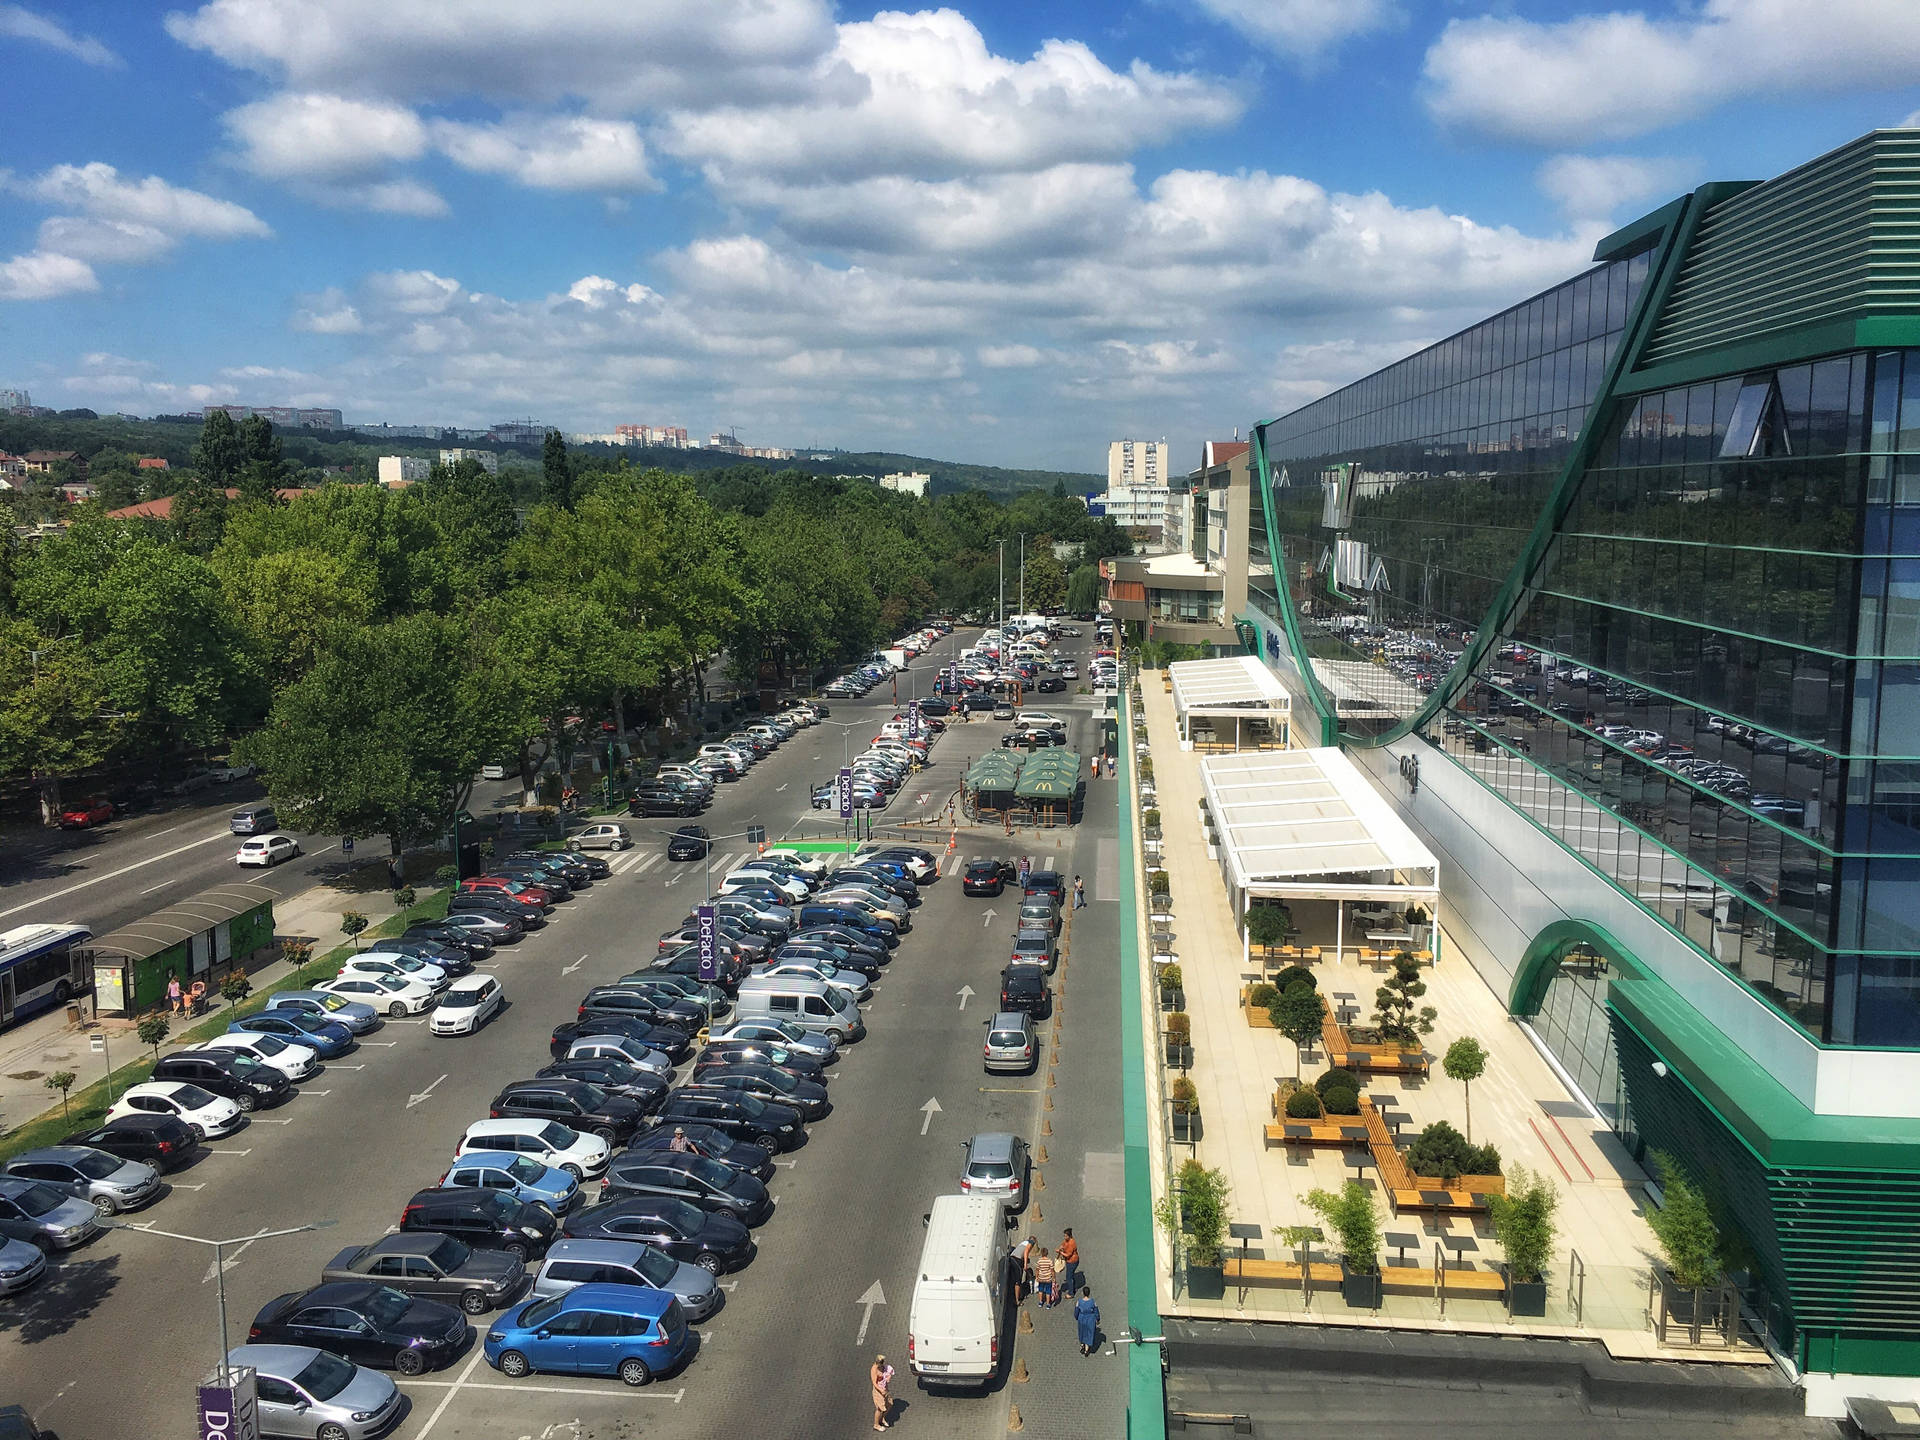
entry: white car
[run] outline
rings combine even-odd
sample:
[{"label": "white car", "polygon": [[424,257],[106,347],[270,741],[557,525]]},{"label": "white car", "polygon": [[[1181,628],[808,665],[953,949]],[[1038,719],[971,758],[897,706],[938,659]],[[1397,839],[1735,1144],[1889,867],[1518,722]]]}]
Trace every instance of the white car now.
[{"label": "white car", "polygon": [[836,989],[844,992],[857,1002],[871,998],[871,987],[860,973],[850,970],[841,970],[830,961],[799,959],[795,958],[770,962],[752,968],[751,973],[756,976],[774,976],[795,977],[819,980]]},{"label": "white car", "polygon": [[255,774],[255,767],[251,765],[230,763],[213,767],[211,773],[214,780],[221,783],[229,783],[250,777]]},{"label": "white car", "polygon": [[578,1132],[557,1121],[534,1118],[491,1118],[471,1124],[456,1147],[456,1156],[475,1151],[522,1153],[549,1167],[562,1169],[581,1179],[596,1178],[605,1172],[611,1156],[611,1144],[601,1137]]},{"label": "white car", "polygon": [[436,992],[429,984],[409,978],[402,980],[387,975],[356,973],[349,971],[332,980],[316,985],[315,989],[372,1006],[377,1011],[396,1017],[421,1014],[433,1004]]},{"label": "white car", "polygon": [[[906,869],[917,885],[934,879],[938,872],[936,862],[917,854],[907,853],[896,853],[889,857]],[[861,863],[887,854],[893,847],[886,845],[865,846],[857,852],[854,863]]]},{"label": "white car", "polygon": [[727,876],[717,892],[724,895],[748,885],[767,885],[777,890],[791,902],[796,904],[805,899],[809,892],[806,886],[798,880],[763,871],[748,870],[743,867]]},{"label": "white car", "polygon": [[276,833],[271,835],[250,837],[243,841],[236,855],[236,864],[245,867],[269,867],[300,855],[301,851],[298,841],[289,835]]},{"label": "white car", "polygon": [[497,979],[489,974],[473,974],[458,979],[443,993],[429,1023],[430,1033],[437,1035],[472,1034],[499,1010],[504,1002],[504,991]]},{"label": "white car", "polygon": [[782,847],[765,851],[761,858],[781,861],[814,876],[825,875],[827,867],[827,858],[821,854],[794,850]]},{"label": "white car", "polygon": [[354,955],[342,965],[340,974],[361,974],[384,975],[397,979],[413,979],[438,990],[445,988],[448,976],[442,967],[412,956],[374,950]]},{"label": "white car", "polygon": [[505,762],[495,761],[483,764],[480,774],[483,780],[503,780],[509,777],[509,769]]},{"label": "white car", "polygon": [[164,1081],[141,1083],[128,1088],[106,1114],[103,1123],[130,1116],[159,1114],[175,1116],[189,1124],[201,1139],[219,1138],[230,1133],[241,1124],[243,1116],[238,1104],[189,1083]]},{"label": "white car", "polygon": [[241,1031],[218,1035],[200,1044],[198,1049],[240,1051],[277,1070],[293,1082],[307,1079],[317,1072],[319,1064],[318,1054],[313,1048],[284,1040],[277,1036],[261,1032]]}]

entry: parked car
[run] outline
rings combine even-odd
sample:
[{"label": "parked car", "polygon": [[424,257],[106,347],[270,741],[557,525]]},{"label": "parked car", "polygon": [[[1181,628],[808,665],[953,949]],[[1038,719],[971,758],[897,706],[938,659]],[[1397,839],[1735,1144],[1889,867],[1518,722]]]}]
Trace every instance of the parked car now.
[{"label": "parked car", "polygon": [[476,1031],[504,1006],[504,989],[493,975],[470,975],[457,980],[442,994],[429,1023],[429,1031],[435,1035],[471,1034]]},{"label": "parked car", "polygon": [[743,1064],[766,1064],[776,1066],[796,1078],[823,1084],[826,1071],[825,1063],[817,1056],[791,1047],[747,1040],[713,1040],[695,1058],[695,1075],[700,1069],[718,1065]]},{"label": "parked car", "polygon": [[269,867],[301,855],[300,845],[292,836],[281,834],[263,836],[252,836],[243,840],[236,854],[236,863],[243,867]]},{"label": "parked car", "polygon": [[700,798],[663,786],[646,786],[635,790],[628,799],[628,813],[636,817],[679,816],[697,814],[705,806]]},{"label": "parked car", "polygon": [[610,1165],[610,1173],[632,1155],[671,1151],[676,1136],[693,1147],[690,1153],[703,1155],[767,1183],[772,1177],[776,1166],[770,1154],[758,1145],[733,1139],[721,1131],[705,1125],[690,1123],[657,1122],[639,1133]]},{"label": "parked car", "polygon": [[291,1082],[283,1072],[244,1052],[218,1049],[209,1051],[187,1050],[163,1056],[151,1069],[150,1080],[183,1082],[232,1101],[243,1112],[284,1102],[293,1094]]},{"label": "parked car", "polygon": [[1065,905],[1066,881],[1059,872],[1052,870],[1035,870],[1030,872],[1024,890],[1026,897],[1041,894],[1050,895],[1057,905]]},{"label": "parked car", "polygon": [[805,1079],[772,1065],[719,1063],[695,1067],[684,1088],[689,1091],[716,1092],[751,1095],[763,1101],[793,1107],[808,1121],[823,1119],[833,1110],[825,1086],[819,1082]]},{"label": "parked car", "polygon": [[474,1188],[508,1194],[521,1201],[544,1206],[558,1217],[574,1206],[580,1198],[580,1180],[575,1176],[516,1152],[475,1150],[458,1155],[440,1179],[441,1188]]},{"label": "parked car", "polygon": [[546,914],[543,907],[518,898],[504,891],[459,892],[449,899],[447,918],[476,914],[496,916],[517,922],[523,930],[540,929],[546,924]]},{"label": "parked car", "polygon": [[378,1028],[380,1021],[377,1012],[370,1006],[355,1000],[316,989],[303,991],[279,991],[272,995],[268,1013],[279,1011],[292,1014],[304,1014],[340,1025],[356,1037]]},{"label": "parked car", "polygon": [[456,1148],[456,1155],[472,1150],[514,1152],[530,1156],[545,1165],[565,1170],[581,1179],[596,1178],[606,1170],[612,1149],[608,1141],[601,1136],[581,1133],[556,1120],[526,1116],[496,1116],[470,1124]]},{"label": "parked car", "polygon": [[330,981],[320,983],[316,989],[383,1010],[392,1017],[417,1015],[432,1007],[437,992],[426,982],[410,978],[355,973],[348,971]]},{"label": "parked car", "polygon": [[186,1163],[195,1153],[200,1142],[196,1131],[183,1120],[171,1115],[139,1113],[115,1119],[98,1126],[74,1132],[59,1142],[62,1146],[83,1147],[102,1151],[123,1159],[144,1163],[164,1172]]},{"label": "parked car", "polygon": [[623,1285],[585,1284],[556,1297],[526,1302],[501,1314],[488,1329],[483,1350],[488,1363],[511,1379],[538,1373],[617,1375],[627,1386],[640,1387],[684,1364],[692,1352],[688,1328],[676,1300],[666,1292]]},{"label": "parked car", "polygon": [[700,1322],[718,1311],[725,1298],[713,1274],[704,1268],[671,1258],[663,1251],[638,1241],[562,1238],[550,1250],[533,1282],[532,1298],[546,1298],[565,1293],[582,1284],[622,1285],[652,1289],[672,1295],[690,1321]]},{"label": "parked car", "polygon": [[637,1153],[623,1158],[621,1165],[610,1171],[601,1191],[602,1199],[627,1198],[661,1198],[685,1200],[703,1209],[731,1214],[749,1226],[760,1225],[773,1215],[773,1201],[764,1184],[750,1176],[705,1157],[669,1151]]},{"label": "parked car", "polygon": [[[376,943],[378,952],[384,955],[401,955],[436,966],[450,979],[472,973],[474,956],[465,946],[419,937],[382,938]],[[490,943],[482,941],[490,952]]]},{"label": "parked car", "polygon": [[671,1076],[670,1064],[665,1074],[641,1068],[623,1059],[610,1056],[582,1056],[556,1060],[536,1073],[537,1079],[562,1079],[582,1081],[634,1101],[645,1114],[657,1107],[667,1093]]},{"label": "parked car", "polygon": [[338,975],[373,975],[420,982],[437,992],[445,988],[449,978],[439,966],[410,955],[394,952],[384,953],[374,950],[351,955],[342,965]]},{"label": "parked car", "polygon": [[520,1258],[500,1251],[478,1250],[451,1236],[428,1233],[394,1233],[369,1244],[343,1249],[322,1269],[322,1281],[361,1282],[371,1280],[411,1295],[458,1305],[465,1313],[476,1316],[513,1300],[527,1284],[528,1269]]},{"label": "parked car", "polygon": [[144,1114],[166,1115],[186,1122],[201,1140],[221,1137],[238,1128],[245,1118],[235,1101],[212,1094],[196,1085],[176,1082],[144,1082],[128,1088],[106,1113],[106,1120],[110,1122],[125,1116]]},{"label": "parked car", "polygon": [[667,857],[670,861],[685,861],[705,859],[712,849],[709,830],[705,826],[688,825],[677,828],[669,838]]},{"label": "parked car", "polygon": [[316,1048],[305,1043],[284,1040],[279,1037],[250,1030],[230,1030],[226,1033],[212,1037],[195,1047],[200,1050],[237,1052],[250,1057],[258,1063],[276,1069],[291,1083],[310,1078],[319,1071],[319,1056]]},{"label": "parked car", "polygon": [[532,905],[544,913],[564,898],[559,887],[551,887],[521,881],[506,875],[489,874],[469,877],[461,882],[458,893],[466,895],[494,892],[503,893],[525,904]]},{"label": "parked car", "polygon": [[647,993],[639,989],[620,985],[595,986],[581,999],[576,1017],[583,1020],[594,1015],[623,1016],[637,1019],[647,1023],[676,1025],[691,1032],[703,1024],[702,1008],[681,998]]},{"label": "parked car", "polygon": [[959,1181],[961,1194],[993,1196],[1001,1200],[1010,1212],[1023,1211],[1030,1191],[1031,1159],[1027,1144],[1022,1138],[1009,1132],[988,1132],[975,1135],[963,1145],[965,1156]]},{"label": "parked car", "polygon": [[0,1235],[34,1244],[46,1253],[69,1250],[95,1237],[99,1232],[99,1213],[90,1201],[78,1199],[62,1187],[35,1180],[8,1176],[0,1178]]},{"label": "parked car", "polygon": [[415,1375],[447,1363],[465,1346],[471,1329],[459,1309],[435,1300],[414,1296],[373,1281],[327,1282],[308,1290],[278,1295],[258,1311],[248,1331],[249,1344],[319,1346],[353,1363]]},{"label": "parked car", "polygon": [[[48,1268],[47,1254],[31,1242],[0,1236],[0,1296],[11,1295],[28,1288],[44,1277]],[[25,1432],[25,1440],[52,1440],[45,1432]]]},{"label": "parked car", "polygon": [[1010,965],[1002,971],[999,1004],[1001,1010],[1024,1010],[1037,1020],[1047,1018],[1052,1008],[1051,989],[1045,972],[1041,967],[1024,965]]},{"label": "parked car", "polygon": [[1035,1073],[1039,1060],[1039,1050],[1033,1017],[1023,1010],[1003,1010],[995,1014],[987,1023],[988,1032],[983,1051],[983,1068],[990,1073]]},{"label": "parked car", "polygon": [[515,918],[478,909],[462,913],[451,910],[441,921],[410,927],[401,938],[424,938],[453,943],[465,943],[471,946],[474,941],[485,941],[489,949],[478,952],[478,957],[484,957],[494,947],[515,942],[523,936],[526,927]]},{"label": "parked car", "polygon": [[600,822],[588,826],[569,837],[567,844],[572,848],[584,850],[591,849],[603,849],[616,852],[625,850],[633,844],[632,838],[626,827],[616,822]]},{"label": "parked car", "polygon": [[634,1131],[644,1118],[637,1102],[584,1081],[549,1078],[514,1081],[502,1088],[490,1103],[489,1112],[492,1119],[515,1118],[559,1122],[561,1127],[600,1139],[605,1144],[622,1141]]},{"label": "parked car", "polygon": [[496,1191],[461,1188],[429,1189],[415,1193],[404,1207],[399,1227],[402,1233],[429,1232],[454,1238],[475,1249],[503,1252],[522,1260],[542,1254],[557,1234],[556,1217],[542,1206],[532,1205]]},{"label": "parked car", "polygon": [[1040,967],[1051,975],[1057,964],[1057,949],[1052,930],[1044,928],[1024,927],[1015,933],[1009,963],[1013,965],[1030,965]]},{"label": "parked car", "polygon": [[747,1225],[729,1214],[708,1212],[687,1202],[663,1198],[610,1200],[577,1211],[565,1220],[562,1230],[567,1238],[598,1238],[639,1241],[716,1275],[741,1269],[753,1258],[756,1248]]},{"label": "parked car", "polygon": [[709,1041],[716,1043],[743,1041],[789,1047],[795,1051],[812,1055],[824,1065],[838,1058],[838,1047],[828,1038],[786,1021],[755,1020],[737,1022],[710,1032]]},{"label": "parked car", "polygon": [[96,798],[71,803],[64,807],[59,814],[58,825],[64,829],[82,829],[105,823],[113,818],[114,809],[111,803],[104,799]]},{"label": "parked car", "polygon": [[767,1104],[745,1094],[681,1090],[671,1092],[655,1117],[656,1124],[689,1123],[707,1126],[737,1140],[755,1144],[771,1155],[795,1148],[801,1143],[805,1131],[799,1111],[784,1104]]},{"label": "parked car", "polygon": [[160,1171],[155,1165],[84,1146],[62,1145],[23,1151],[5,1162],[5,1176],[48,1183],[76,1199],[88,1201],[103,1216],[140,1208],[160,1196],[162,1184]]},{"label": "parked car", "polygon": [[301,1437],[305,1440],[370,1440],[391,1430],[402,1415],[405,1401],[391,1379],[327,1351],[305,1346],[248,1344],[229,1351],[229,1364],[254,1370],[257,1411],[262,1433],[273,1436]]},{"label": "parked car", "polygon": [[550,1041],[550,1055],[556,1059],[568,1054],[575,1041],[587,1036],[614,1035],[627,1037],[650,1050],[664,1054],[676,1065],[690,1053],[690,1033],[675,1026],[654,1025],[635,1018],[605,1014],[591,1014],[583,1018],[554,1027]]}]

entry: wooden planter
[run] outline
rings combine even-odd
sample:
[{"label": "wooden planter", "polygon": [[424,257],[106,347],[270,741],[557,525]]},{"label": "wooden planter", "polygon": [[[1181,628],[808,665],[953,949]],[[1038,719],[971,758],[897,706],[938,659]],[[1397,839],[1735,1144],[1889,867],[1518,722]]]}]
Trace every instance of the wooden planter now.
[{"label": "wooden planter", "polygon": [[1275,1029],[1270,1014],[1266,1009],[1252,1005],[1249,999],[1251,987],[1243,987],[1240,992],[1239,1003],[1245,1014],[1250,1028]]}]

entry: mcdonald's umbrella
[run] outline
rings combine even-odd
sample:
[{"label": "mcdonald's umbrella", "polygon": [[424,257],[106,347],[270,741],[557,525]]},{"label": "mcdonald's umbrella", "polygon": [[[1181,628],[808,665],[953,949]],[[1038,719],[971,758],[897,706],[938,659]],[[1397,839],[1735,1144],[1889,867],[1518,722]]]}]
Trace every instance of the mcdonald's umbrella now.
[{"label": "mcdonald's umbrella", "polygon": [[966,778],[968,784],[979,785],[983,783],[1009,789],[1022,771],[1021,760],[1006,751],[1000,750],[987,753],[968,770]]},{"label": "mcdonald's umbrella", "polygon": [[1020,798],[1065,801],[1071,800],[1077,788],[1077,776],[1063,771],[1055,771],[1051,773],[1031,773],[1021,775],[1014,793]]},{"label": "mcdonald's umbrella", "polygon": [[1057,749],[1049,749],[1037,752],[1028,759],[1021,773],[1024,777],[1039,774],[1059,774],[1071,777],[1078,774],[1081,757],[1075,752]]}]

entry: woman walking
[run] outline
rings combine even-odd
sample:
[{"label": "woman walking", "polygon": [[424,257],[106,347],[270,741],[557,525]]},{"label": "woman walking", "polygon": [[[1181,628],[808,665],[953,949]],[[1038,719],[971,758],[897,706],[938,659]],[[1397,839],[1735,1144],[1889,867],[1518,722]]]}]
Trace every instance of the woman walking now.
[{"label": "woman walking", "polygon": [[1083,1357],[1091,1355],[1097,1343],[1100,1320],[1099,1310],[1091,1295],[1090,1287],[1083,1287],[1074,1308],[1078,1340]]}]

